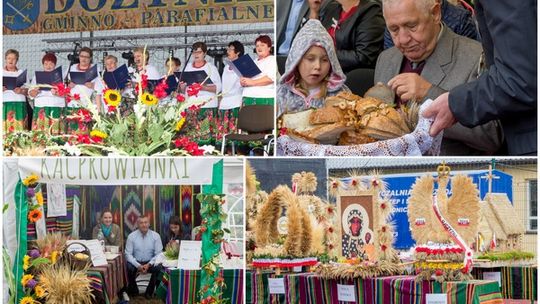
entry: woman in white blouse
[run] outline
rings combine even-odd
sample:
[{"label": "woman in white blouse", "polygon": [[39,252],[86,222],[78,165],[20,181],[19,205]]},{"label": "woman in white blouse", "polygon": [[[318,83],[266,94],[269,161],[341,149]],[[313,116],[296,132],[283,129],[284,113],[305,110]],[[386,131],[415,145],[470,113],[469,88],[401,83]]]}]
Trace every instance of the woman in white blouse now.
[{"label": "woman in white blouse", "polygon": [[240,82],[244,88],[243,93],[243,105],[251,105],[255,104],[264,105],[274,105],[276,69],[276,61],[274,56],[270,54],[272,42],[269,36],[265,35],[261,35],[256,40],[256,50],[258,57],[255,61],[262,73],[251,78],[241,77]]},{"label": "woman in white blouse", "polygon": [[[3,119],[4,135],[17,131],[21,131],[27,128],[28,120],[28,115],[26,99],[27,90],[20,87],[10,90],[3,86]],[[8,49],[5,54],[5,65],[3,71],[3,76],[15,77],[19,76],[22,71],[17,68],[17,64],[19,57],[19,51],[12,49]]]},{"label": "woman in white blouse", "polygon": [[[227,62],[223,70],[222,79],[222,98],[219,105],[220,114],[223,118],[226,115],[231,114],[236,119],[238,116],[239,109],[242,103],[242,94],[243,88],[240,83],[240,78],[231,66],[231,62]],[[234,41],[229,43],[227,50],[227,59],[230,61],[234,61],[244,54],[244,47],[242,43],[238,41]]]},{"label": "woman in white blouse", "polygon": [[[57,92],[55,88],[48,90],[33,88],[28,93],[29,97],[33,99],[34,107],[32,122],[32,130],[37,131],[49,131],[55,135],[62,134],[64,129],[63,126],[63,122],[61,119],[64,113],[65,105],[65,98],[57,96]],[[57,58],[53,53],[46,53],[42,59],[43,71],[50,72],[56,68]],[[31,84],[36,84],[36,78],[34,77]]]},{"label": "woman in white blouse", "polygon": [[[197,42],[192,45],[192,61],[186,65],[185,72],[196,71],[205,71],[212,83],[207,81],[203,84],[201,89],[197,96],[186,96],[186,98],[196,98],[207,102],[201,107],[200,115],[206,115],[206,112],[210,110],[214,117],[217,113],[218,103],[218,99],[216,95],[220,92],[222,84],[218,69],[211,62],[206,61],[207,45],[203,42]],[[181,83],[181,89],[185,88],[185,84]]]},{"label": "woman in white blouse", "polygon": [[[74,82],[70,82],[69,85],[71,89],[71,95],[78,94],[81,98],[80,102],[83,104],[87,102],[94,102],[100,112],[102,108],[101,98],[104,87],[103,82],[99,76],[99,68],[98,71],[98,76],[89,82],[82,84],[75,84]],[[86,47],[82,47],[79,52],[79,63],[71,66],[70,72],[85,72],[89,70],[93,67],[92,60],[93,56],[93,52],[90,48]],[[78,107],[78,105],[76,104],[71,103],[67,105],[70,107]]]}]

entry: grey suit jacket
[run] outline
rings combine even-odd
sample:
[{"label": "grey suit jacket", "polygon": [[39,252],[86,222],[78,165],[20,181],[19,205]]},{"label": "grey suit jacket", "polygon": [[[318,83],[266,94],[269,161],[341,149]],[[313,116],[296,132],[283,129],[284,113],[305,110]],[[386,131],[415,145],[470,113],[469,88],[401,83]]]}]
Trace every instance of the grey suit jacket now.
[{"label": "grey suit jacket", "polygon": [[[457,35],[444,25],[443,32],[432,54],[426,60],[421,76],[433,85],[428,92],[426,99],[433,99],[459,85],[475,80],[478,76],[478,67],[483,48],[480,43],[471,39]],[[485,124],[472,128],[465,127],[459,123],[444,131],[441,155],[464,155],[493,154],[498,150],[502,142],[502,133],[498,121],[492,121]],[[375,71],[374,82],[381,82],[385,84],[399,73],[404,56],[395,46],[382,52],[378,58]]]},{"label": "grey suit jacket", "polygon": [[[276,5],[276,9],[277,13],[276,18],[276,34],[275,38],[276,42],[276,55],[280,45],[284,42],[285,37],[285,33],[291,7],[292,0],[277,0]],[[303,23],[303,18],[306,17],[309,11],[308,1],[304,0],[304,2],[300,10],[300,14],[295,25],[293,39]]]}]

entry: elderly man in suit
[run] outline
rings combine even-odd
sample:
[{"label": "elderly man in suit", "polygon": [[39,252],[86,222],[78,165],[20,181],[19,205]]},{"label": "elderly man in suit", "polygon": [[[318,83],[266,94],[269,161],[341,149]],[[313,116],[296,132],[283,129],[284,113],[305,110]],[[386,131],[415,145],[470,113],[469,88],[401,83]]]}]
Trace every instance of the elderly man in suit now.
[{"label": "elderly man in suit", "polygon": [[[399,105],[409,102],[422,102],[428,99],[433,99],[455,87],[473,80],[477,78],[482,51],[480,43],[471,39],[458,35],[453,32],[441,22],[441,10],[440,3],[436,0],[383,0],[383,15],[395,46],[382,52],[377,61],[374,80],[388,85],[395,94],[396,98],[395,102]],[[482,155],[495,153],[499,148],[502,136],[497,120],[471,129],[459,124],[444,132],[441,155]]]}]

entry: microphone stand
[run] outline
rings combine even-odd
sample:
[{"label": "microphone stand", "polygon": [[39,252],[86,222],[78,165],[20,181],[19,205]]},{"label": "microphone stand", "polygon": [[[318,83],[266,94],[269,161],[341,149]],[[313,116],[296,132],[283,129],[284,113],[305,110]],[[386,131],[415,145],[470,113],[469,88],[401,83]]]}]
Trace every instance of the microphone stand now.
[{"label": "microphone stand", "polygon": [[[75,64],[77,48],[80,46],[79,43],[75,42],[75,46],[72,54],[72,58],[70,60],[70,64],[68,68],[68,70],[64,79],[64,84],[67,88],[68,87],[70,82],[70,76],[69,78],[71,67]],[[66,120],[68,108],[68,102],[66,97],[64,97],[64,101],[65,105],[64,110],[64,120],[63,118],[64,124],[64,132],[68,131],[69,124],[69,120],[67,118]]]}]

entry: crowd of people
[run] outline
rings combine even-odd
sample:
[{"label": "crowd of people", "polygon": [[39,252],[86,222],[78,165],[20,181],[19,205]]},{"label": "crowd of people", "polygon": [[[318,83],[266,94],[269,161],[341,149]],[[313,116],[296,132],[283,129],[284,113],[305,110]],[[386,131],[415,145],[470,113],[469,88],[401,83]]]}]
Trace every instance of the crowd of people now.
[{"label": "crowd of people", "polygon": [[428,99],[435,100],[422,115],[435,120],[429,134],[434,136],[444,129],[441,155],[535,155],[537,151],[536,16],[536,4],[533,0],[509,4],[502,1],[476,1],[476,12],[466,1],[431,0],[284,0],[278,3],[277,30],[276,34],[279,71],[282,75],[278,82],[277,97],[278,116],[324,106],[324,98],[349,90],[358,95],[366,93],[361,88],[366,80],[374,84],[381,83],[389,88],[395,97],[394,106],[401,107],[410,103],[422,103]]},{"label": "crowd of people", "polygon": [[[204,116],[207,111],[211,111],[214,117],[221,115],[237,120],[240,106],[257,104],[274,104],[274,98],[276,73],[275,58],[271,55],[272,41],[268,35],[261,35],[255,41],[256,58],[253,60],[262,73],[249,78],[240,76],[238,70],[233,69],[232,62],[245,54],[244,46],[239,40],[228,43],[226,63],[222,73],[209,60],[207,44],[201,41],[195,42],[191,47],[190,61],[184,66],[179,58],[173,57],[167,58],[164,64],[165,73],[160,73],[158,67],[151,61],[150,52],[145,47],[138,47],[133,50],[133,64],[129,65],[129,80],[117,87],[109,87],[104,78],[104,73],[112,73],[120,68],[117,56],[110,55],[104,56],[102,72],[99,65],[93,63],[94,53],[90,47],[81,47],[77,52],[78,61],[62,68],[62,81],[70,90],[70,95],[80,98],[66,98],[56,86],[57,83],[45,85],[37,82],[35,75],[28,75],[28,82],[9,90],[4,84],[3,91],[4,134],[25,130],[49,131],[54,135],[66,133],[90,131],[83,125],[66,124],[62,119],[89,102],[93,103],[99,112],[104,113],[108,111],[104,94],[107,89],[116,89],[121,91],[121,96],[135,98],[136,74],[145,74],[148,80],[148,90],[152,93],[156,85],[161,82],[167,82],[166,96],[161,96],[159,105],[164,106],[177,101],[176,95],[183,95],[188,98],[187,91],[188,85],[180,78],[183,72],[204,71],[209,78],[204,82],[196,96],[188,96],[205,102],[199,114]],[[5,64],[3,76],[17,77],[25,70],[17,66],[19,52],[13,48],[5,51]],[[70,72],[90,72],[96,65],[98,73],[91,81],[77,84],[72,81]],[[56,69],[58,59],[56,54],[48,52],[41,59],[43,72],[51,72]]]}]

